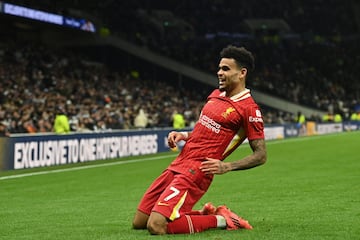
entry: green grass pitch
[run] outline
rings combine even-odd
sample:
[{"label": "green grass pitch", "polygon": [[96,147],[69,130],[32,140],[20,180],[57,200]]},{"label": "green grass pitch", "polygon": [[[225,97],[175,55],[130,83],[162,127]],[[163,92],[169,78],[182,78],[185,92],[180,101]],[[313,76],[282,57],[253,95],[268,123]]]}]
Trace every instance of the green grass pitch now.
[{"label": "green grass pitch", "polygon": [[[215,229],[191,235],[178,235],[150,236],[146,230],[131,230],[131,223],[137,204],[145,190],[152,181],[170,162],[176,154],[172,152],[153,155],[48,168],[17,171],[0,172],[0,239],[52,239],[73,239],[80,240],[85,239],[205,239],[212,240],[235,239],[297,239],[360,239],[360,131],[347,133],[269,141],[267,142],[268,162],[261,167],[245,171],[238,171],[216,176],[211,188],[196,207],[210,201],[216,205],[225,204],[235,212],[249,220],[255,229],[231,231]],[[243,144],[227,161],[238,159],[250,153],[249,145]]]}]

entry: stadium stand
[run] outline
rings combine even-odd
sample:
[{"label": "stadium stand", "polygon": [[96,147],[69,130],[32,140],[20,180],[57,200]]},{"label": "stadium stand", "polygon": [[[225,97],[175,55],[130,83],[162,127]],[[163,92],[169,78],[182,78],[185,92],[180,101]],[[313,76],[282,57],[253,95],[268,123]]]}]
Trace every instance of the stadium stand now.
[{"label": "stadium stand", "polygon": [[113,129],[129,129],[134,128],[134,120],[140,108],[144,110],[148,117],[148,127],[170,127],[172,122],[172,115],[175,110],[183,112],[189,125],[193,123],[199,113],[200,103],[206,95],[200,93],[194,89],[190,90],[182,89],[159,80],[154,81],[143,72],[125,68],[115,71],[100,62],[95,62],[83,55],[70,51],[66,51],[39,44],[11,40],[2,43],[0,54],[0,87],[1,91],[0,100],[1,104],[0,113],[0,119],[7,124],[10,133],[51,132],[57,106],[64,107],[69,118],[73,131],[103,131]]},{"label": "stadium stand", "polygon": [[[341,112],[346,119],[350,113],[360,108],[360,85],[358,80],[360,65],[358,7],[351,1],[340,2],[335,0],[327,1],[322,0],[306,1],[270,1],[261,0],[250,3],[243,1],[216,1],[210,5],[205,1],[194,1],[186,0],[174,2],[152,1],[103,1],[99,2],[69,1],[53,4],[49,4],[44,1],[22,1],[14,0],[12,3],[63,14],[86,14],[93,17],[102,25],[110,29],[112,34],[120,37],[158,53],[211,73],[217,70],[216,62],[218,50],[227,44],[245,45],[256,54],[257,70],[249,83],[250,87],[297,103],[327,111]],[[0,87],[2,89],[0,118],[8,123],[11,132],[51,132],[54,115],[54,106],[65,105],[74,130],[128,129],[133,127],[135,117],[141,106],[149,118],[148,127],[159,127],[170,126],[172,112],[179,110],[185,113],[189,126],[196,118],[202,101],[210,90],[209,86],[199,85],[203,92],[186,90],[186,81],[169,81],[174,75],[164,77],[159,74],[151,74],[152,68],[138,70],[138,65],[122,67],[111,66],[111,51],[94,52],[82,51],[67,51],[55,49],[36,43],[32,44],[14,41],[15,33],[9,41],[1,42],[0,65],[1,80]],[[294,121],[294,116],[290,113],[279,111],[263,105],[266,123],[278,123]],[[273,26],[265,19],[280,19],[286,23],[288,27]],[[260,27],[250,25],[248,19],[264,19]],[[314,116],[314,120],[319,120],[319,116]]]}]

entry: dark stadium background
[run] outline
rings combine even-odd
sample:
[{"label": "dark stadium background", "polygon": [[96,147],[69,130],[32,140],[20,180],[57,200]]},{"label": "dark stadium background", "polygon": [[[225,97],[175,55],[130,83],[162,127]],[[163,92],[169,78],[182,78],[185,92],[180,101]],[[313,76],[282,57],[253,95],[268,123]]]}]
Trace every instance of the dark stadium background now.
[{"label": "dark stadium background", "polygon": [[[260,0],[250,1],[238,0],[116,1],[70,0],[56,1],[34,0],[7,0],[11,4],[93,22],[96,28],[96,33],[3,14],[4,1],[0,1],[0,240],[5,239],[87,239],[150,239],[148,230],[133,231],[131,223],[139,200],[150,183],[174,158],[179,152],[170,151],[164,140],[171,125],[171,117],[175,110],[183,112],[189,126],[195,122],[206,97],[217,84],[216,75],[219,50],[228,44],[245,46],[254,52],[256,59],[256,69],[247,83],[254,97],[261,105],[267,130],[271,130],[271,139],[267,138],[268,161],[263,167],[216,177],[210,189],[195,207],[199,208],[205,203],[224,204],[248,220],[255,228],[251,231],[232,231],[210,230],[199,234],[159,236],[155,239],[297,239],[347,240],[360,239],[359,181],[359,157],[360,122],[348,121],[360,110],[359,52],[360,5],[358,0]],[[154,154],[140,155],[129,153],[114,159],[88,159],[69,162],[63,160],[72,155],[64,153],[69,139],[97,138],[102,139],[136,139],[128,135],[150,134],[158,137],[163,149]],[[51,134],[55,112],[62,105],[70,119],[74,133],[65,135]],[[317,129],[308,136],[299,135],[295,118],[300,109]],[[147,129],[137,130],[134,121],[141,108],[149,115]],[[244,144],[225,161],[241,159],[252,151],[248,144]],[[323,123],[322,118],[328,111],[341,114],[344,123]],[[52,155],[36,154],[35,145],[44,152],[54,145],[59,147]],[[139,148],[139,144],[120,142],[119,146]],[[89,152],[86,148],[82,153],[97,153],[89,141]],[[12,166],[18,159],[23,168],[14,170]],[[14,144],[18,149],[14,158]]]},{"label": "dark stadium background", "polygon": [[[185,113],[189,127],[196,119],[201,105],[206,97],[217,84],[215,76],[217,68],[219,50],[229,44],[247,47],[254,52],[256,59],[256,69],[248,82],[248,87],[252,90],[296,104],[297,109],[283,109],[257,98],[262,107],[266,123],[294,122],[298,111],[303,107],[312,109],[313,114],[307,114],[307,120],[322,121],[322,115],[328,111],[341,114],[344,120],[348,120],[353,112],[360,111],[359,51],[360,5],[357,1],[318,0],[310,1],[227,1],[223,0],[211,1],[86,1],[12,1],[8,3],[57,14],[90,20],[96,25],[97,33],[91,33],[0,13],[1,110],[0,119],[6,122],[11,133],[51,131],[56,105],[64,105],[70,118],[75,122],[84,121],[88,129],[105,128],[128,129],[134,128],[134,120],[140,108],[144,109],[150,119],[147,127],[171,127],[171,116],[175,110]],[[207,79],[203,78],[201,74],[207,74]]]}]

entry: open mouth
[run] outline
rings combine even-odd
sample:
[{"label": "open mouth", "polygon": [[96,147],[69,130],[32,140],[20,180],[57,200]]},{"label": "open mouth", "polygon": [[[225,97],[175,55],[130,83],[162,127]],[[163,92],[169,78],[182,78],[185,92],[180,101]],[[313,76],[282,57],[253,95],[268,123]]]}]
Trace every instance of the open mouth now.
[{"label": "open mouth", "polygon": [[223,79],[219,79],[219,86],[223,86],[224,85],[226,81]]}]

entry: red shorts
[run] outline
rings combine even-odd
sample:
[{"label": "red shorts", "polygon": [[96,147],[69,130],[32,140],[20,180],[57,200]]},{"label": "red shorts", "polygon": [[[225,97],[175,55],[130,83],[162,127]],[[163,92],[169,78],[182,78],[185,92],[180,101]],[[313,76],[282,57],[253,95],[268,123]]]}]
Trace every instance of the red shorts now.
[{"label": "red shorts", "polygon": [[201,188],[185,175],[177,173],[167,169],[155,180],[145,193],[138,207],[138,210],[146,214],[150,215],[151,211],[158,212],[172,221],[177,218],[182,214],[191,211],[194,206],[206,192],[211,182],[211,179],[205,179],[207,187],[202,184],[202,188]]}]

